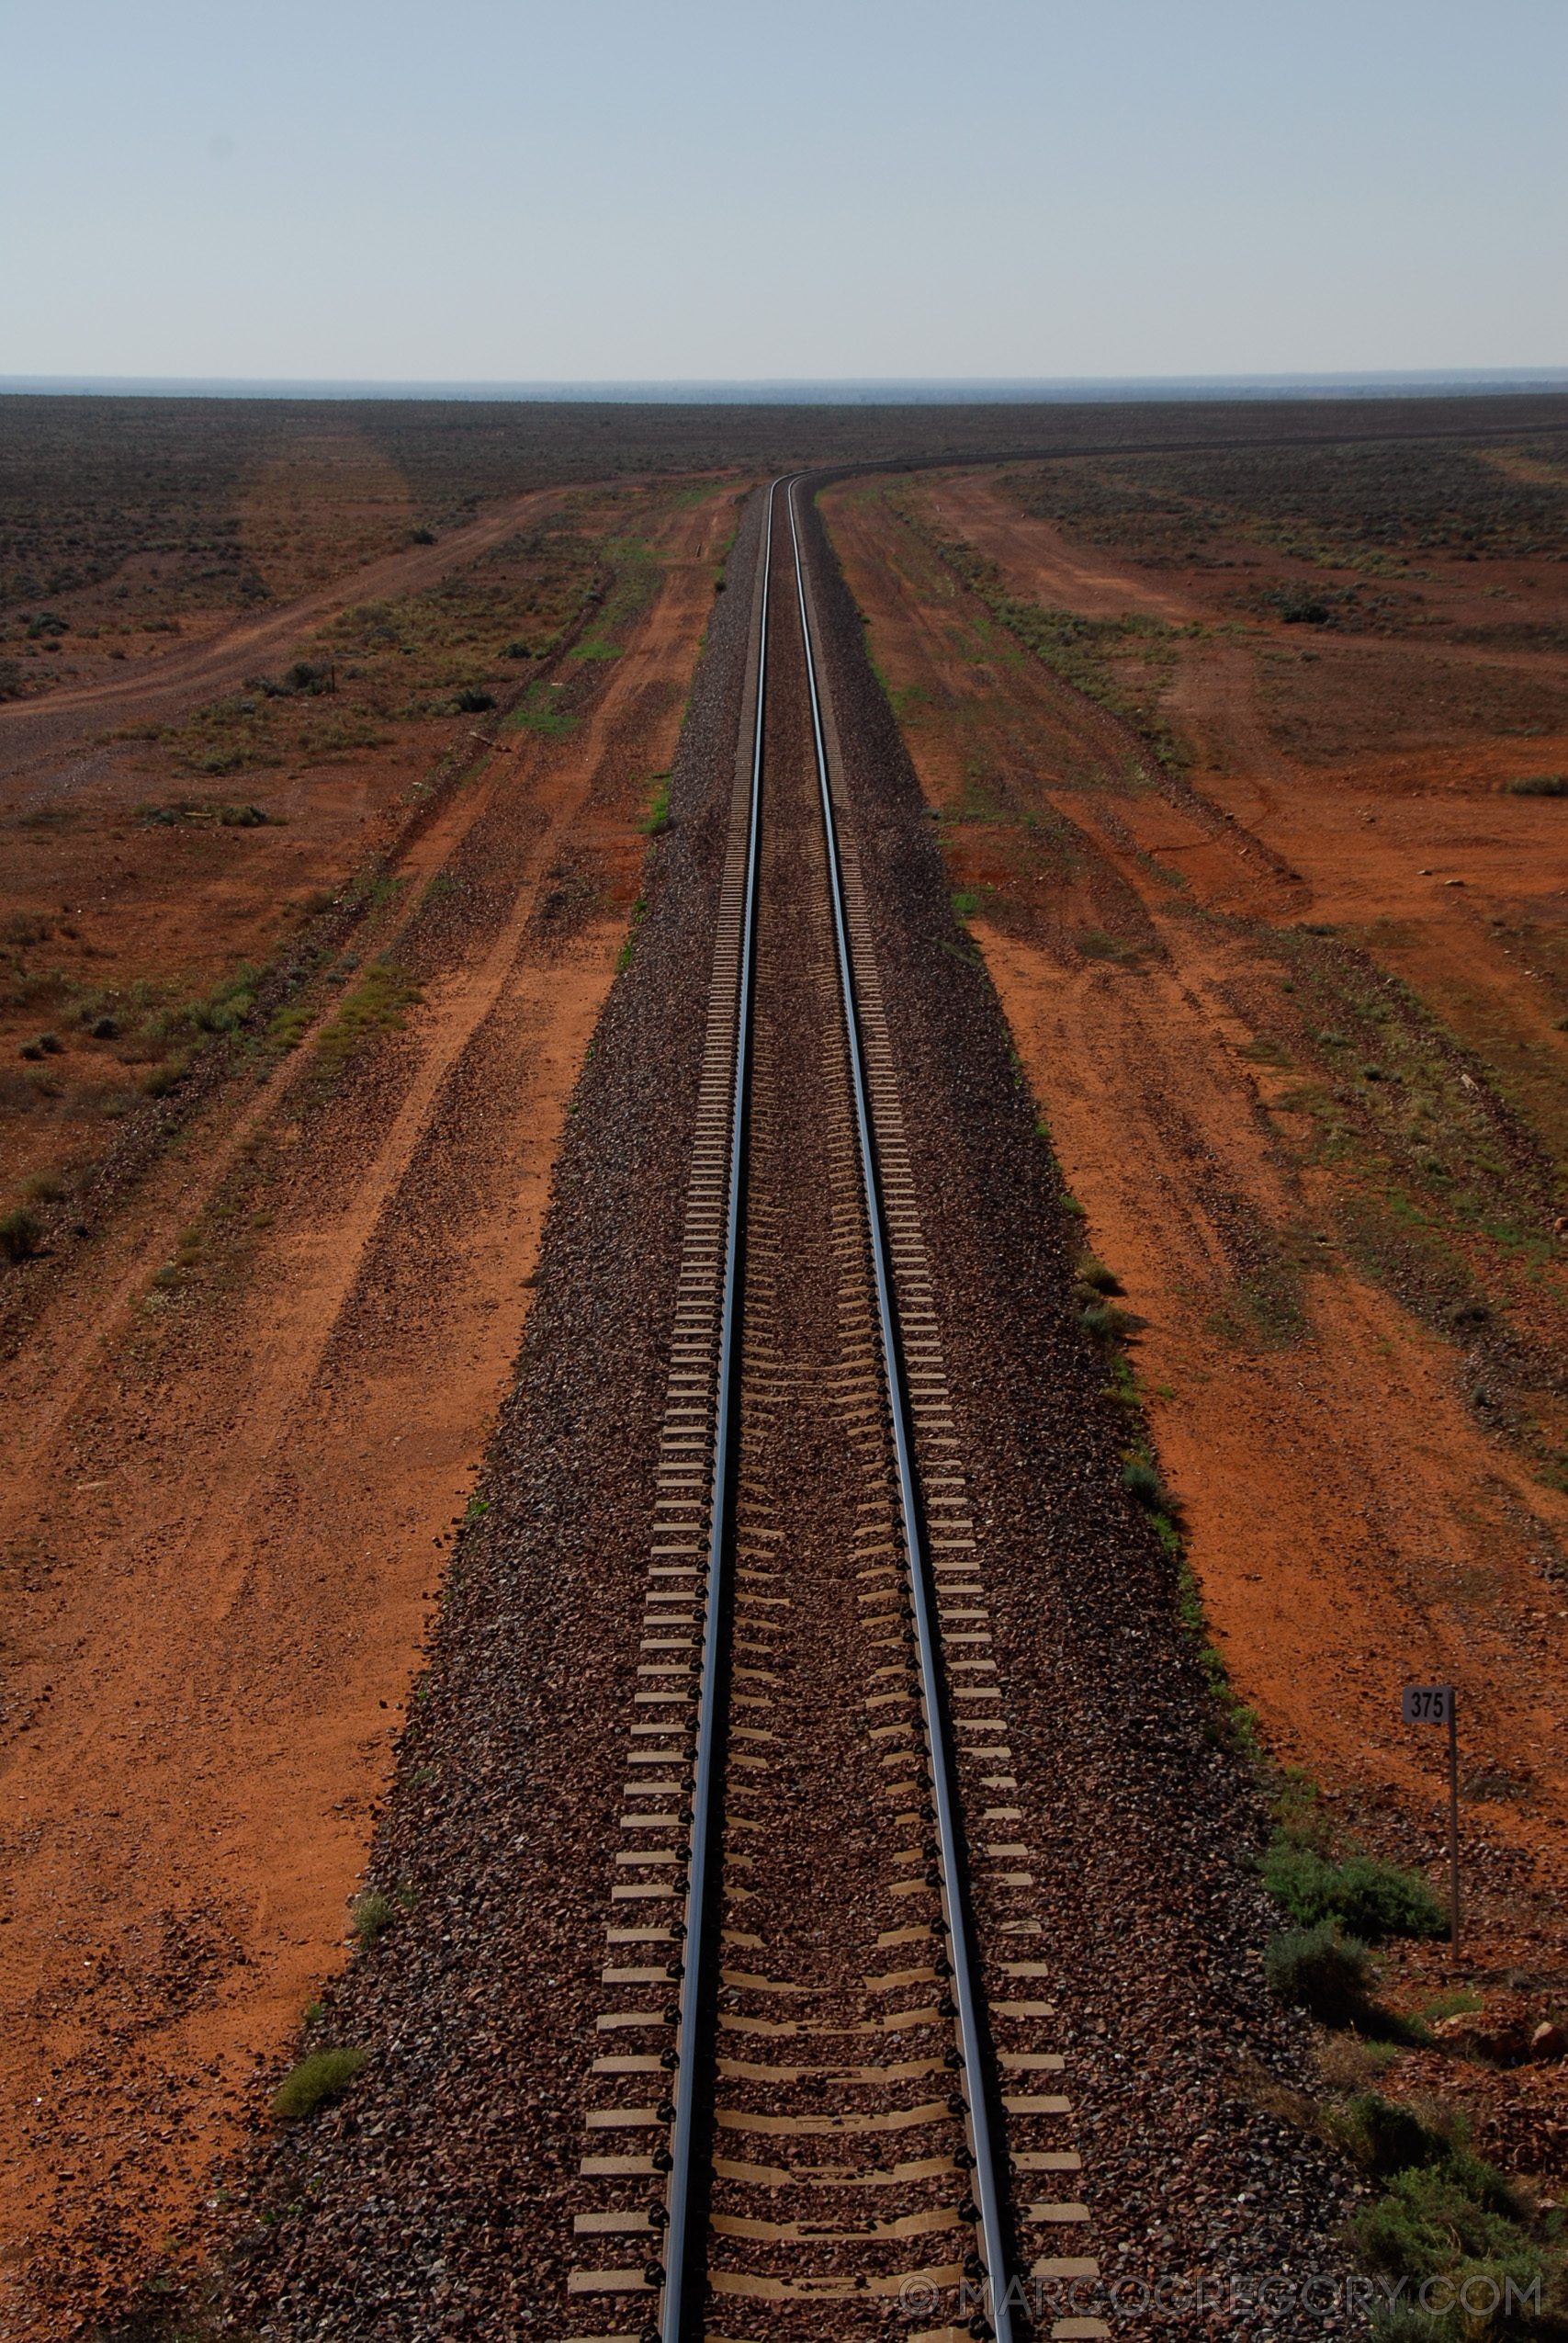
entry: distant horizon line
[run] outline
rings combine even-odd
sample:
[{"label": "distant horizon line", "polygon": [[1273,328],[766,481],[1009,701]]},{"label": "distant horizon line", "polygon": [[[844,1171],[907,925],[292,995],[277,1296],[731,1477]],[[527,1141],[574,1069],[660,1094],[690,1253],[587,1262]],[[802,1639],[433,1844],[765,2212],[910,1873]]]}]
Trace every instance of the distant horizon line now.
[{"label": "distant horizon line", "polygon": [[1512,394],[1568,390],[1568,367],[1357,370],[1325,373],[1027,378],[886,377],[426,381],[383,379],[98,376],[83,373],[0,376],[0,396],[131,397],[442,401],[505,403],[733,405],[1019,404],[1151,401],[1212,397],[1244,399],[1459,395],[1485,390]]}]

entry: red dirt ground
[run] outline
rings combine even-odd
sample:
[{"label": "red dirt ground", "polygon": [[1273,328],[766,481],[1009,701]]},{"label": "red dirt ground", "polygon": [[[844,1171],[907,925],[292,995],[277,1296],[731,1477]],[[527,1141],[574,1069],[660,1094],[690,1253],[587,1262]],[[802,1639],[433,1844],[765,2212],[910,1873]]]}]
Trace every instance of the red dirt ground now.
[{"label": "red dirt ground", "polygon": [[[395,799],[415,750],[311,777],[294,827],[152,842],[165,853],[231,852],[246,880],[234,889],[220,858],[200,897],[203,937],[180,939],[181,960],[197,958],[227,913],[255,921],[282,890],[342,879],[373,836],[406,830],[389,867],[403,887],[368,940],[418,961],[423,998],[327,1082],[309,1046],[264,1079],[230,1081],[169,1147],[127,1211],[79,1256],[4,1376],[7,1467],[0,1534],[9,1557],[4,1767],[8,1817],[0,1965],[9,2021],[0,2056],[0,2336],[78,2333],[96,2306],[183,2259],[207,2173],[236,2139],[262,2063],[276,2064],[313,1985],[338,1967],[396,1716],[410,1694],[454,1516],[461,1512],[519,1342],[559,1124],[622,941],[641,865],[649,775],[668,765],[733,505],[718,494],[649,502],[636,524],[656,554],[659,584],[589,692],[580,730],[558,741],[525,730],[444,785],[432,814],[411,821]],[[88,930],[99,950],[127,951],[148,903],[129,878]],[[419,928],[419,898],[454,911],[449,925]],[[204,651],[203,690],[231,650]]]}]

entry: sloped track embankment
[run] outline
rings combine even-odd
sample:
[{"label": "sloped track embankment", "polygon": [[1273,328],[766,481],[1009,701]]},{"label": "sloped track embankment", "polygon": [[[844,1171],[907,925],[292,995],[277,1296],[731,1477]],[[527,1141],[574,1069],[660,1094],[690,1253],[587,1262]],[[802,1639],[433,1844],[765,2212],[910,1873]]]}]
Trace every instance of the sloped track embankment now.
[{"label": "sloped track embankment", "polygon": [[[637,1679],[637,1587],[653,1505],[725,830],[743,712],[748,594],[732,589],[716,606],[631,965],[610,997],[569,1126],[517,1381],[491,1454],[488,1517],[458,1545],[426,1686],[376,1845],[372,1876],[400,1915],[334,1988],[308,2039],[364,2046],[367,2070],[340,2107],[276,2135],[237,2179],[219,2315],[236,2329],[295,2343],[310,2338],[566,2336],[604,2323],[569,2306],[585,2062],[603,2000],[604,1916],[617,1836],[620,1723]],[[988,1555],[996,1656],[1009,1679],[1017,1773],[1034,1785],[1033,1907],[1051,1964],[1107,2279],[1179,2281],[1339,2275],[1345,2182],[1325,2155],[1259,2111],[1237,2077],[1249,2058],[1288,2081],[1304,2078],[1306,2043],[1266,1998],[1258,1956],[1270,1918],[1249,1868],[1261,1818],[1245,1771],[1218,1730],[1166,1557],[1121,1490],[1120,1426],[1076,1318],[1056,1179],[990,987],[953,923],[911,769],[864,653],[862,629],[811,514],[807,527],[837,738],[905,1110],[953,1403]],[[755,564],[759,499],[728,565],[733,589]],[[1275,2311],[1272,2333],[1322,2333],[1322,2315]],[[1207,2324],[1178,2282],[1172,2332]]]}]

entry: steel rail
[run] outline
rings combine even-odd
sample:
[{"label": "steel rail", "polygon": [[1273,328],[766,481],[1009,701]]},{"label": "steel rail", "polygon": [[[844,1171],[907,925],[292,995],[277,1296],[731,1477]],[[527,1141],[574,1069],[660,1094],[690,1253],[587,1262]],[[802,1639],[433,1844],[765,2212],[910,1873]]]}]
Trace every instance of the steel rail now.
[{"label": "steel rail", "polygon": [[968,2130],[975,2166],[971,2179],[977,2206],[990,2317],[998,2343],[1012,2343],[1004,2232],[990,2132],[975,1980],[976,1966],[962,1896],[951,1754],[944,1723],[937,1643],[932,1621],[926,1548],[916,1493],[909,1413],[890,1270],[846,917],[839,841],[830,786],[796,515],[796,480],[789,481],[787,502],[820,798],[828,853],[829,877],[862,1169],[916,1630],[942,1874],[942,1889],[966,2089]]},{"label": "steel rail", "polygon": [[722,1737],[717,1698],[721,1648],[720,1621],[729,1542],[730,1488],[737,1425],[738,1294],[742,1264],[742,1215],[756,928],[771,568],[775,481],[770,485],[762,552],[762,582],[745,889],[742,911],[720,1332],[705,1597],[705,1628],[699,1689],[684,1946],[663,2271],[660,2343],[682,2343],[684,2298],[689,2278],[688,2232],[693,2215],[691,2187],[701,2011],[707,1983],[709,1932],[705,1925],[714,1805]]}]

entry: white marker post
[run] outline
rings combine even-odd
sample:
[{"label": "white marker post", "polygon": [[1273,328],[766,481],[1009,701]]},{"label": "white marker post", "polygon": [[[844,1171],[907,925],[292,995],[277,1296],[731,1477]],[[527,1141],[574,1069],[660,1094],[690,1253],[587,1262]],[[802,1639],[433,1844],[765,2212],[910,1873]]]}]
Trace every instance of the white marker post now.
[{"label": "white marker post", "polygon": [[1457,1689],[1451,1685],[1406,1685],[1402,1692],[1402,1713],[1405,1723],[1447,1723],[1449,1734],[1450,1793],[1450,1950],[1453,1962],[1458,1962],[1460,1950],[1460,1907],[1457,1765]]}]

